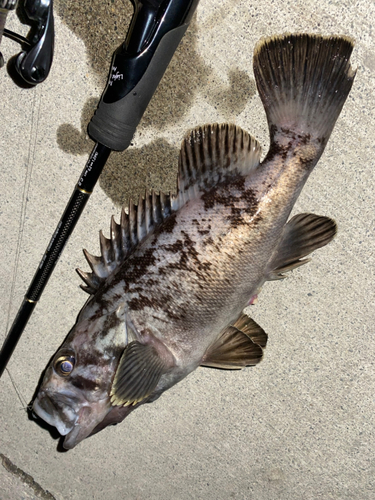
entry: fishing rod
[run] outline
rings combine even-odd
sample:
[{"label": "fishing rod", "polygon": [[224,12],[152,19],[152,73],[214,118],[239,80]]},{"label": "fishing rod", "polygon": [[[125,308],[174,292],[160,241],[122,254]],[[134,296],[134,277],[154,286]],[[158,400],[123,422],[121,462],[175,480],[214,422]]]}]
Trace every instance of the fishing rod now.
[{"label": "fishing rod", "polygon": [[88,200],[112,150],[123,151],[129,146],[137,126],[190,22],[200,0],[131,0],[134,8],[134,12],[125,41],[114,53],[108,80],[97,109],[88,126],[88,133],[96,143],[39,265],[0,352],[0,378],[6,366],[67,242]]}]

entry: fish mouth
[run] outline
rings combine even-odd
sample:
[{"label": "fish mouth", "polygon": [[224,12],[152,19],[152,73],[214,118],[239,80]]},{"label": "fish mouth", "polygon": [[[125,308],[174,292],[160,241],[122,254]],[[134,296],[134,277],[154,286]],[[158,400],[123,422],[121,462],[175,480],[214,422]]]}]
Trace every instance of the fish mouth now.
[{"label": "fish mouth", "polygon": [[35,414],[50,425],[55,427],[64,438],[63,447],[68,450],[73,448],[92,433],[92,432],[103,420],[111,409],[110,403],[108,398],[94,402],[78,400],[76,395],[68,394],[52,394],[42,393],[36,398],[33,404],[33,410]]},{"label": "fish mouth", "polygon": [[48,424],[56,428],[61,435],[64,436],[68,434],[73,428],[78,418],[78,416],[72,405],[66,401],[59,400],[55,401],[46,394],[42,397],[38,397],[33,404],[33,412]]}]

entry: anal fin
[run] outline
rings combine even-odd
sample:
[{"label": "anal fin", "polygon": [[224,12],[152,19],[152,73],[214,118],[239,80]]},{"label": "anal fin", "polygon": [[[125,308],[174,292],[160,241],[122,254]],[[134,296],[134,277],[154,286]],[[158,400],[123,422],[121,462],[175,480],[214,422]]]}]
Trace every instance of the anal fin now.
[{"label": "anal fin", "polygon": [[125,349],[119,362],[115,375],[110,394],[112,406],[127,406],[131,404],[135,405],[138,402],[143,400],[153,392],[159,382],[161,375],[167,371],[167,367],[155,348],[151,345],[142,344],[137,341],[132,341]]},{"label": "anal fin", "polygon": [[285,225],[280,242],[268,266],[267,280],[271,280],[280,279],[284,277],[282,273],[292,270],[310,261],[310,259],[303,259],[313,251],[326,245],[333,239],[337,231],[336,223],[330,218],[313,214],[299,214],[295,216]]},{"label": "anal fin", "polygon": [[257,344],[263,348],[266,347],[267,341],[267,335],[261,327],[251,318],[247,314],[241,313],[241,314],[234,324],[233,326],[244,333],[247,336],[256,344]]},{"label": "anal fin", "polygon": [[202,360],[201,365],[211,367],[225,369],[241,369],[247,366],[256,364],[260,362],[263,356],[263,348],[266,344],[267,340],[267,336],[261,327],[254,322],[251,318],[242,313],[235,324],[237,326],[230,325],[224,331],[207,350]]}]

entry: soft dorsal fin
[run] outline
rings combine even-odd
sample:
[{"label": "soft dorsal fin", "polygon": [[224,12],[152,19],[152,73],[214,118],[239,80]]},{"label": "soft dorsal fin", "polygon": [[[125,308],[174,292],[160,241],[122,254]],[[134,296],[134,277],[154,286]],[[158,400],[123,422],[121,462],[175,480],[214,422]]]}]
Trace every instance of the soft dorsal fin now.
[{"label": "soft dorsal fin", "polygon": [[[206,352],[200,365],[205,366],[226,369],[241,369],[247,366],[256,364],[260,362],[263,356],[263,347],[265,347],[267,340],[267,336],[261,327],[246,315],[242,313],[234,325],[242,326],[244,330],[240,330],[238,327],[229,325],[209,348]],[[243,331],[248,331],[248,335]]]},{"label": "soft dorsal fin", "polygon": [[93,272],[89,273],[76,270],[86,284],[81,286],[88,294],[94,294],[109,275],[121,265],[148,234],[165,221],[172,213],[177,211],[189,201],[199,196],[202,191],[210,188],[218,183],[237,175],[246,175],[259,165],[261,150],[259,143],[246,132],[237,126],[225,124],[221,125],[215,124],[196,128],[187,135],[182,143],[179,159],[179,169],[177,181],[177,194],[173,195],[157,194],[153,192],[140,197],[137,206],[130,201],[128,214],[122,209],[120,225],[116,223],[113,217],[111,221],[110,238],[105,237],[100,232],[100,239],[101,257],[91,256],[85,249],[84,254]]},{"label": "soft dorsal fin", "polygon": [[195,198],[200,191],[209,189],[215,185],[239,174],[245,176],[258,166],[260,162],[261,148],[257,140],[239,127],[232,124],[212,124],[192,130],[182,143],[179,160],[178,186],[178,197],[180,206],[190,199]]},{"label": "soft dorsal fin", "polygon": [[295,216],[285,225],[280,242],[268,266],[268,280],[284,278],[283,273],[296,268],[310,261],[310,259],[302,259],[315,250],[324,246],[330,242],[334,237],[337,231],[336,223],[331,219],[327,217],[303,213]]}]

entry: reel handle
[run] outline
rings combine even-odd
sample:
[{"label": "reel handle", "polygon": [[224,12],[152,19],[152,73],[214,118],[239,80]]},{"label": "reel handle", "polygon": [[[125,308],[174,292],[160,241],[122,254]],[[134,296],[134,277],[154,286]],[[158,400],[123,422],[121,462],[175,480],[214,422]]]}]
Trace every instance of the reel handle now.
[{"label": "reel handle", "polygon": [[24,10],[29,19],[36,22],[36,31],[32,39],[32,48],[26,51],[22,51],[18,56],[15,63],[16,69],[24,81],[32,85],[36,85],[44,81],[48,75],[52,64],[54,49],[54,28],[53,5],[53,0],[25,0]]}]

